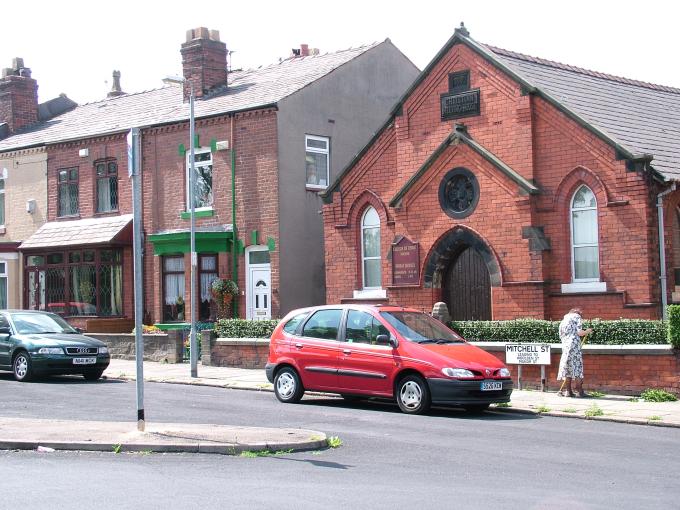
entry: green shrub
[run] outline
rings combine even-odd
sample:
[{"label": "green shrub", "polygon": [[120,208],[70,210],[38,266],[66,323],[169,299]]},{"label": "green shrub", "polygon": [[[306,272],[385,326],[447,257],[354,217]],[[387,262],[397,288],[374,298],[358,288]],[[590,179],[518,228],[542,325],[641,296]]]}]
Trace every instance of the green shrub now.
[{"label": "green shrub", "polygon": [[[551,321],[535,319],[517,319],[506,321],[452,321],[448,325],[460,333],[466,340],[475,341],[522,342],[559,343],[559,321]],[[662,321],[634,319],[604,320],[594,319],[583,321],[583,328],[593,328],[593,332],[587,339],[588,344],[610,345],[633,344],[667,344],[666,324]],[[680,339],[680,326],[677,333]]]},{"label": "green shrub", "polygon": [[648,402],[669,402],[678,400],[676,396],[662,389],[650,388],[642,392],[641,398]]},{"label": "green shrub", "polygon": [[268,320],[260,321],[237,319],[220,319],[215,324],[215,331],[218,337],[225,338],[270,338],[272,333],[279,321],[275,320]]},{"label": "green shrub", "polygon": [[673,345],[673,347],[680,349],[680,305],[670,305],[667,307],[668,321],[668,342]]}]

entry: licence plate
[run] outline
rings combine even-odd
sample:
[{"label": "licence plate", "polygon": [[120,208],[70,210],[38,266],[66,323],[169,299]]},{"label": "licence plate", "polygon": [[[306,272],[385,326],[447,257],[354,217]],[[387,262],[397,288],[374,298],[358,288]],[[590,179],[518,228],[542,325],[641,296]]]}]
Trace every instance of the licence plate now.
[{"label": "licence plate", "polygon": [[81,365],[96,364],[97,358],[95,357],[80,357],[78,358],[74,358],[73,360],[73,364],[76,365]]},{"label": "licence plate", "polygon": [[481,384],[481,391],[493,391],[502,390],[502,382],[490,381],[483,381]]}]

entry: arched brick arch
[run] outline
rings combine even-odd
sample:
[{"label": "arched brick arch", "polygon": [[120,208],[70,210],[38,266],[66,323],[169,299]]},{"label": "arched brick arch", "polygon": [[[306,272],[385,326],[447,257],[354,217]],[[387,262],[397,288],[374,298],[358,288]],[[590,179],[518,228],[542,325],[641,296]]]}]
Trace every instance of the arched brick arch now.
[{"label": "arched brick arch", "polygon": [[491,287],[499,287],[502,283],[502,275],[499,262],[494,252],[480,234],[466,226],[459,225],[445,233],[435,242],[426,257],[423,275],[423,286],[427,288],[441,288],[444,274],[450,263],[459,253],[463,247],[472,247],[480,254],[489,271]]},{"label": "arched brick arch", "polygon": [[554,246],[559,262],[561,282],[572,282],[571,245],[571,231],[570,224],[571,202],[574,194],[580,186],[585,185],[594,193],[597,201],[598,221],[599,270],[601,280],[603,279],[602,262],[602,244],[601,240],[602,222],[602,214],[610,200],[610,194],[604,182],[591,170],[582,166],[578,166],[571,171],[562,179],[555,192],[555,211],[563,227],[556,236]]},{"label": "arched brick arch", "polygon": [[593,192],[596,196],[598,204],[598,208],[607,205],[610,200],[610,194],[605,184],[596,174],[586,167],[578,166],[568,173],[560,182],[555,191],[555,204],[558,210],[562,210],[565,205],[569,208],[570,200],[574,193],[581,184],[587,185]]},{"label": "arched brick arch", "polygon": [[364,212],[370,206],[374,208],[380,217],[381,231],[381,265],[383,272],[382,278],[384,279],[385,262],[387,254],[383,252],[384,228],[391,222],[387,207],[376,193],[370,190],[364,190],[353,202],[349,209],[346,219],[346,224],[353,232],[356,265],[355,278],[355,288],[360,290],[363,286],[362,276],[361,237],[361,220]]}]

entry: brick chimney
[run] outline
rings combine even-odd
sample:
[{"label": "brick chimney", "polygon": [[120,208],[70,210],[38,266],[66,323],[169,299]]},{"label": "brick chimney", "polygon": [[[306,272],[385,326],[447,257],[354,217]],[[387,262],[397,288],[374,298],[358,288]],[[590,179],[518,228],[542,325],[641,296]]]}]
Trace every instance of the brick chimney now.
[{"label": "brick chimney", "polygon": [[37,82],[31,78],[31,70],[24,66],[23,58],[14,58],[12,67],[3,69],[0,81],[0,123],[7,123],[9,128],[12,133],[26,126],[38,122],[38,109]]},{"label": "brick chimney", "polygon": [[[193,85],[195,97],[201,97],[213,88],[227,83],[227,51],[226,44],[220,41],[219,31],[202,27],[186,31],[186,42],[182,44],[181,50],[184,79]],[[189,96],[189,86],[185,83],[184,90],[185,101]]]}]

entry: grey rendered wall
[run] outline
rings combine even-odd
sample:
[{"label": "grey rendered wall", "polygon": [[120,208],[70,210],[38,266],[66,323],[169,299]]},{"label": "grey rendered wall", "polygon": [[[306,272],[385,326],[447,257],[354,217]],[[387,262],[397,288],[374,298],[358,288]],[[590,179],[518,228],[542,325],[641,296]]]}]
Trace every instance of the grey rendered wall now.
[{"label": "grey rendered wall", "polygon": [[305,190],[305,134],[330,137],[330,184],[387,119],[390,110],[420,72],[388,39],[307,87],[280,102],[278,116],[279,152],[279,210],[280,228],[278,244],[280,263],[280,303],[282,316],[293,308],[325,303],[325,272],[323,250],[323,223],[320,213],[322,205],[318,192]]}]

